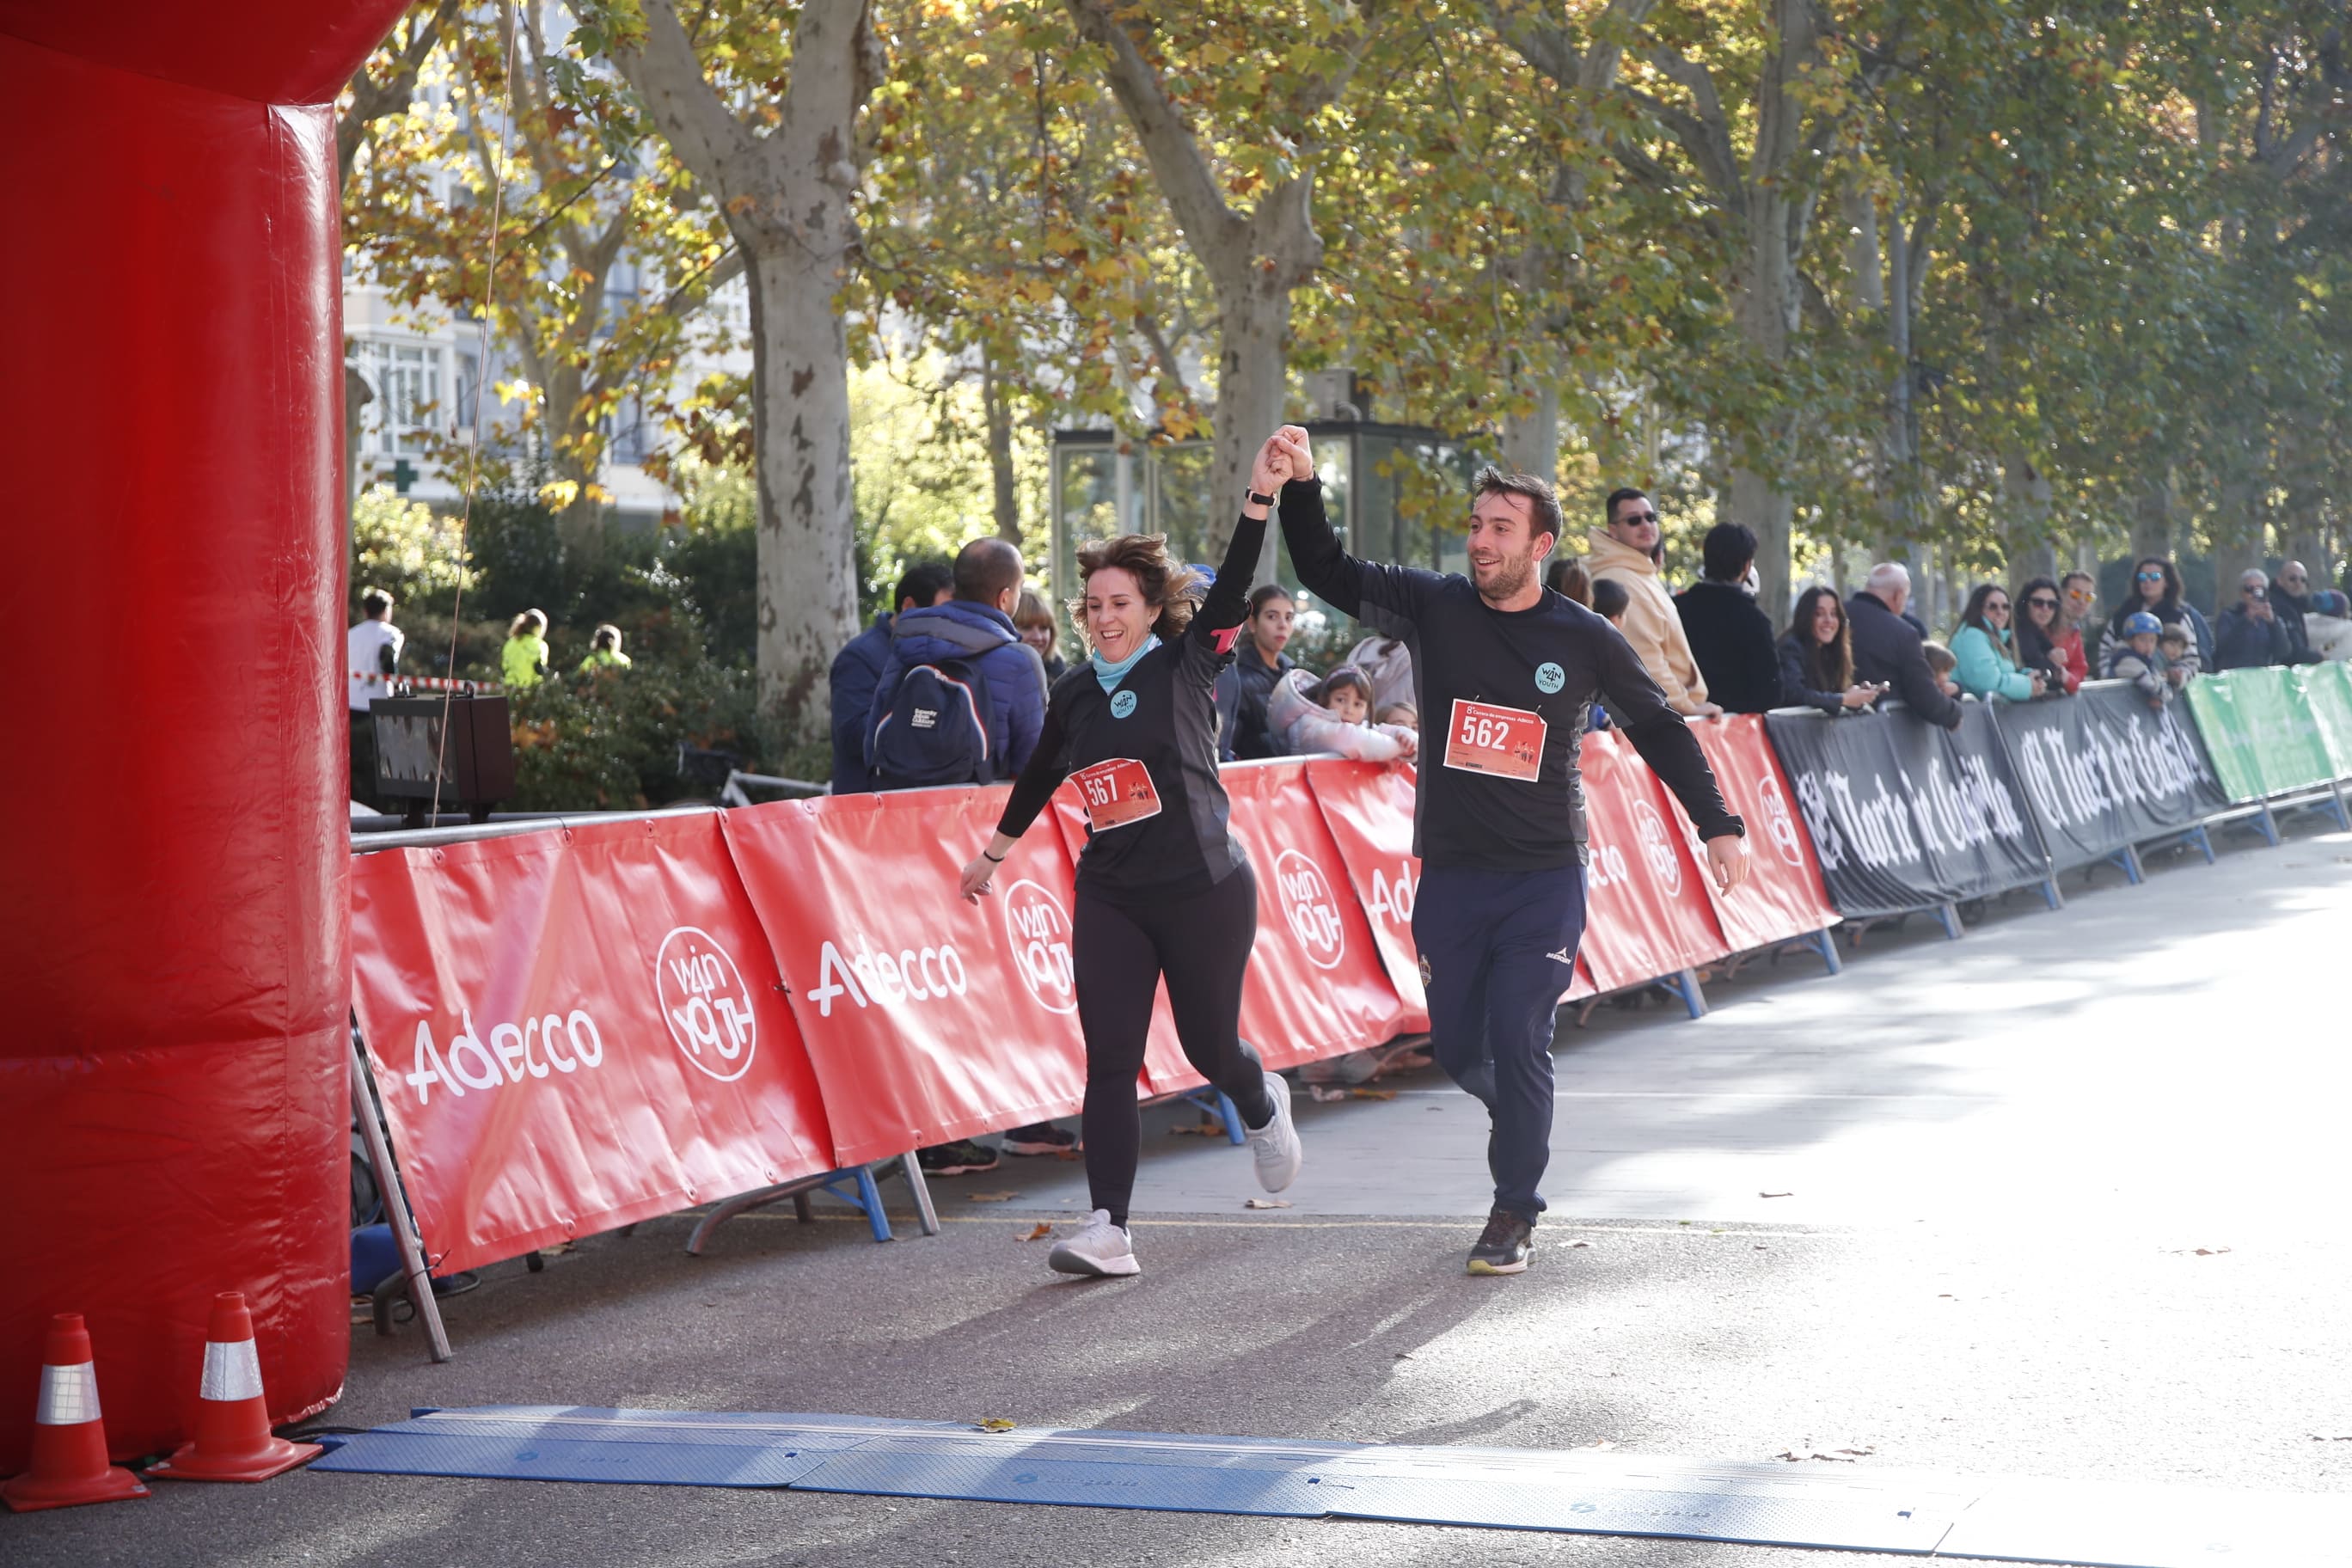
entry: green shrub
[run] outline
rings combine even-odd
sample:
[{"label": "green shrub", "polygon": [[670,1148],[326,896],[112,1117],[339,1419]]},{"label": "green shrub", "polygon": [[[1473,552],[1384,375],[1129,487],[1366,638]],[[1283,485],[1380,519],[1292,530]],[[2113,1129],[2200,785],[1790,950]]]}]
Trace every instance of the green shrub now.
[{"label": "green shrub", "polygon": [[766,771],[767,740],[758,712],[756,679],[750,670],[702,659],[677,661],[646,657],[627,668],[555,675],[532,689],[508,693],[518,753],[518,790],[512,809],[583,811],[638,808],[713,792],[679,773],[678,745],[735,752],[746,771]]}]

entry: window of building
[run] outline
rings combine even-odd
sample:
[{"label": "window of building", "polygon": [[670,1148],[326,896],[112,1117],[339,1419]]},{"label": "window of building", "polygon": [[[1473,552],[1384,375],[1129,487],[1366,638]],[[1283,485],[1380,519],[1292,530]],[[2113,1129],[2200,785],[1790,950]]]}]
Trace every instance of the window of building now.
[{"label": "window of building", "polygon": [[367,405],[362,440],[363,451],[381,456],[418,456],[426,450],[428,437],[447,426],[450,414],[443,400],[444,378],[443,352],[440,346],[366,340],[358,344],[358,363],[375,389],[375,399]]}]

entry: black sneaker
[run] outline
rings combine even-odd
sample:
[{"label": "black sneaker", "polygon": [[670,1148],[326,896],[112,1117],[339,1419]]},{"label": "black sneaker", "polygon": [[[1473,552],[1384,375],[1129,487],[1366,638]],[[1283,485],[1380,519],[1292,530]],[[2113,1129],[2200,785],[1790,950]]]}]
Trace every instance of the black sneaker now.
[{"label": "black sneaker", "polygon": [[919,1163],[926,1175],[943,1177],[982,1173],[995,1169],[1001,1162],[998,1152],[971,1141],[961,1140],[917,1151]]},{"label": "black sneaker", "polygon": [[1511,1275],[1527,1270],[1532,1248],[1532,1226],[1529,1221],[1507,1211],[1493,1209],[1479,1239],[1470,1253],[1466,1271],[1473,1276]]},{"label": "black sneaker", "polygon": [[1076,1135],[1048,1123],[1039,1123],[1010,1130],[1003,1135],[1001,1148],[1005,1154],[1029,1157],[1059,1156],[1076,1152],[1080,1145]]}]

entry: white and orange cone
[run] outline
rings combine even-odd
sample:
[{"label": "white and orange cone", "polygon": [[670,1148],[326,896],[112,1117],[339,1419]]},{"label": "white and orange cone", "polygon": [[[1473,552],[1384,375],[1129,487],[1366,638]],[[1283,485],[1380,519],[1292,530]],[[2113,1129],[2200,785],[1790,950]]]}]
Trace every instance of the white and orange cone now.
[{"label": "white and orange cone", "polygon": [[14,1511],[28,1511],[149,1496],[149,1490],[129,1469],[110,1466],[89,1333],[80,1313],[55,1314],[47,1335],[29,1471],[0,1484],[0,1501]]},{"label": "white and orange cone", "polygon": [[215,1298],[208,1331],[194,1439],[149,1469],[150,1477],[173,1480],[263,1481],[317,1457],[323,1449],[318,1445],[295,1443],[276,1437],[270,1432],[250,1316],[242,1292],[222,1292]]}]

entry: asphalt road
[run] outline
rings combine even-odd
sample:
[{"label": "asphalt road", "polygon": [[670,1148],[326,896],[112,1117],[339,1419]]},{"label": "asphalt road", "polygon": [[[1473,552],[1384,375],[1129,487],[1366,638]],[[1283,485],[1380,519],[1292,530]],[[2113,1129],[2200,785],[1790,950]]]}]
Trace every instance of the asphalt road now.
[{"label": "asphalt road", "polygon": [[[1084,1204],[1076,1167],[1033,1161],[939,1186],[946,1234],[877,1246],[845,1217],[745,1216],[689,1259],[682,1218],[585,1242],[534,1277],[506,1264],[446,1310],[458,1358],[434,1368],[412,1329],[386,1341],[358,1328],[341,1425],[398,1420],[414,1405],[550,1403],[817,1412],[1277,1436],[1621,1449],[1712,1459],[1767,1459],[1795,1443],[1869,1449],[1857,1467],[2317,1492],[2352,1487],[2352,1247],[2341,1220],[2346,935],[2352,934],[2352,838],[2305,826],[2281,849],[2232,841],[2217,868],[2164,859],[2144,889],[2070,882],[2064,912],[2014,896],[1954,944],[1926,924],[1870,934],[1840,978],[1802,958],[1715,979],[1709,1017],[1604,1006],[1561,1036],[1557,1156],[1538,1268],[1519,1279],[1469,1279],[1460,1266],[1485,1205],[1475,1116],[1441,1078],[1407,1079],[1395,1099],[1301,1105],[1310,1162],[1288,1211],[1249,1212],[1246,1155],[1200,1138],[1152,1135],[1138,1202],[1141,1280],[1077,1283],[1050,1276],[1028,1231]],[[1658,1541],[760,1492],[295,1474],[261,1487],[158,1486],[151,1501],[0,1520],[0,1562],[15,1565],[483,1564],[1308,1564],[1572,1563],[1753,1565],[1898,1560]]]}]

